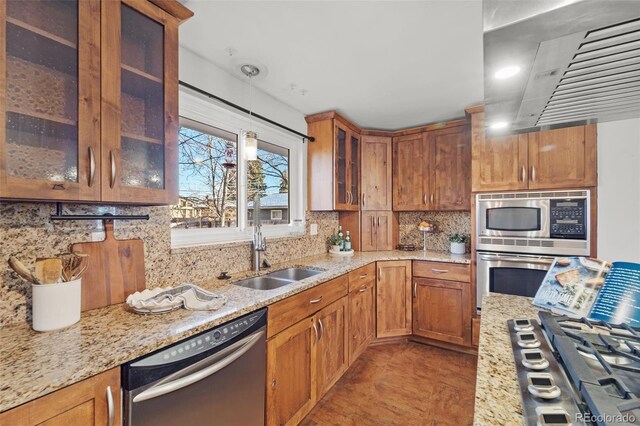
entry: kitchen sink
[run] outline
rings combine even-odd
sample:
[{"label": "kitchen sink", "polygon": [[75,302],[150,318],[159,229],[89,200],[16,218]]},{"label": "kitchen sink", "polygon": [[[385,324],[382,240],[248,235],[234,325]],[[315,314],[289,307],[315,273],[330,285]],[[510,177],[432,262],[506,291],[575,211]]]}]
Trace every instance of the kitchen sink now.
[{"label": "kitchen sink", "polygon": [[266,275],[250,278],[234,283],[236,285],[248,288],[260,290],[273,290],[318,274],[322,273],[322,271],[300,268],[288,268],[282,270],[276,271]]},{"label": "kitchen sink", "polygon": [[236,285],[248,288],[260,290],[271,290],[279,288],[292,283],[294,280],[283,279],[266,276],[260,276],[256,277],[247,279],[234,283]]},{"label": "kitchen sink", "polygon": [[314,270],[310,269],[298,268],[289,268],[277,271],[267,274],[268,277],[272,277],[276,278],[289,280],[294,281],[298,281],[322,273],[323,271]]}]

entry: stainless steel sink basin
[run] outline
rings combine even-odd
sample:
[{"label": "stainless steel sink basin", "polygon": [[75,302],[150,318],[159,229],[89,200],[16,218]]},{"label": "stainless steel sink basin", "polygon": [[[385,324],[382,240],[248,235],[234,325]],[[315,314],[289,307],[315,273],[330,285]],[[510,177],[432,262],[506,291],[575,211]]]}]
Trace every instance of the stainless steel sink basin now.
[{"label": "stainless steel sink basin", "polygon": [[289,268],[277,271],[267,274],[268,277],[271,277],[293,281],[298,281],[322,273],[323,271],[314,270],[310,269],[298,268]]},{"label": "stainless steel sink basin", "polygon": [[268,276],[260,276],[256,277],[247,279],[234,283],[236,285],[248,288],[260,290],[270,290],[279,288],[292,283],[294,280],[281,279]]}]

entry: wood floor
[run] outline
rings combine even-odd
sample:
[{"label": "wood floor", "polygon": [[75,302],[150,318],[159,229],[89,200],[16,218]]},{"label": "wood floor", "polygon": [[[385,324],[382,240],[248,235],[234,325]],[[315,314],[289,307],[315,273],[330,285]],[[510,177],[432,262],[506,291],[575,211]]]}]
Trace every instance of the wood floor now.
[{"label": "wood floor", "polygon": [[458,353],[416,343],[398,343],[369,347],[303,421],[303,425],[472,425],[476,370],[476,356]]}]

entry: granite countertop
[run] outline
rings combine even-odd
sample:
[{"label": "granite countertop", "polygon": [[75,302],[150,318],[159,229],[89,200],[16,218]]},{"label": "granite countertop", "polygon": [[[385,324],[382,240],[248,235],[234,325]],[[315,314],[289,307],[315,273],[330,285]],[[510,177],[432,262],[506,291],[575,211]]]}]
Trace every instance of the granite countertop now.
[{"label": "granite countertop", "polygon": [[512,347],[507,326],[507,320],[517,318],[538,318],[538,309],[532,305],[532,298],[492,293],[483,297],[477,368],[476,391],[474,413],[474,425],[509,425],[524,424],[522,413],[521,395],[516,373]]},{"label": "granite countertop", "polygon": [[0,412],[4,411],[127,362],[168,345],[310,288],[375,261],[394,260],[425,260],[470,264],[470,256],[430,251],[387,251],[383,252],[357,253],[352,257],[340,258],[323,254],[276,265],[261,274],[292,266],[302,266],[325,271],[320,274],[274,290],[254,290],[230,284],[255,273],[234,274],[232,281],[223,281],[215,279],[196,283],[203,288],[226,295],[229,301],[222,309],[213,312],[179,310],[161,315],[141,315],[133,313],[124,303],[83,313],[80,322],[63,330],[44,333],[34,332],[28,323],[0,328]]}]

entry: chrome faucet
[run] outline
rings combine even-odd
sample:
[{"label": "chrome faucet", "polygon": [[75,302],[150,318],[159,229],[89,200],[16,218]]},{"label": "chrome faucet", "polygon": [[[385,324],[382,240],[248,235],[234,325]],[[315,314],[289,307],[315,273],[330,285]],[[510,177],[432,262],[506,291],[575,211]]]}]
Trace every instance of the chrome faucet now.
[{"label": "chrome faucet", "polygon": [[261,231],[261,213],[260,198],[259,194],[254,194],[254,207],[253,211],[254,217],[254,232],[252,245],[253,257],[253,264],[255,273],[260,271],[260,252],[263,252],[267,250],[266,238],[263,238]]},{"label": "chrome faucet", "polygon": [[254,226],[254,235],[252,244],[253,258],[253,264],[255,273],[260,271],[260,252],[264,252],[267,249],[266,238],[262,237],[261,229],[261,225],[258,224]]}]

